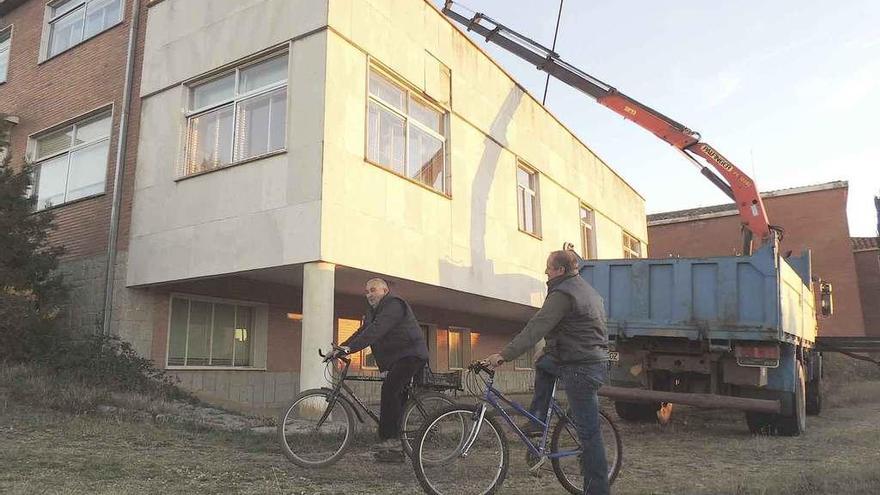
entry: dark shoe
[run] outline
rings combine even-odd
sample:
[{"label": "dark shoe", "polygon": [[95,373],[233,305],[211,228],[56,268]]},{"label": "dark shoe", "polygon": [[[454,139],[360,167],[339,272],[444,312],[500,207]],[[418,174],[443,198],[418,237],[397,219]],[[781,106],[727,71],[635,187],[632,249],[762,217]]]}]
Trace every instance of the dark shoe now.
[{"label": "dark shoe", "polygon": [[404,462],[404,455],[402,450],[381,450],[373,453],[373,457],[376,462],[383,463],[387,463],[400,464]]}]

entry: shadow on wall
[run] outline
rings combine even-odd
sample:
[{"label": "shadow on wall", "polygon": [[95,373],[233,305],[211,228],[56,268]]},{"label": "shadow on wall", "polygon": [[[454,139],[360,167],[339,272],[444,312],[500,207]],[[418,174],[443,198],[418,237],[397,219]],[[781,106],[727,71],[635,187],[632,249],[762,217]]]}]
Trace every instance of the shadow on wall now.
[{"label": "shadow on wall", "polygon": [[[470,234],[469,241],[471,257],[471,265],[448,258],[439,261],[439,274],[441,286],[448,287],[460,287],[463,280],[472,280],[480,287],[494,287],[493,293],[498,295],[499,289],[528,290],[530,302],[544,292],[544,281],[527,275],[496,273],[494,262],[488,258],[486,244],[488,216],[488,197],[494,181],[503,145],[507,145],[507,130],[522,99],[523,91],[514,85],[507,96],[491,126],[490,133],[498,142],[487,136],[484,140],[483,151],[472,185],[471,195]],[[544,259],[534,259],[536,267],[543,267]]]}]

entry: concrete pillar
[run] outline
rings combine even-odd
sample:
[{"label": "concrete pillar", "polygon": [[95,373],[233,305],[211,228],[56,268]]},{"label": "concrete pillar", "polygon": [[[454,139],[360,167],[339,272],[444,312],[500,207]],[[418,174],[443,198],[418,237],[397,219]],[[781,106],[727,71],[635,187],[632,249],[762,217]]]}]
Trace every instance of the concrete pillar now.
[{"label": "concrete pillar", "polygon": [[316,352],[320,348],[326,352],[334,337],[334,316],[335,264],[319,262],[304,264],[303,283],[303,311],[301,348],[300,391],[327,385],[324,375],[325,366]]}]

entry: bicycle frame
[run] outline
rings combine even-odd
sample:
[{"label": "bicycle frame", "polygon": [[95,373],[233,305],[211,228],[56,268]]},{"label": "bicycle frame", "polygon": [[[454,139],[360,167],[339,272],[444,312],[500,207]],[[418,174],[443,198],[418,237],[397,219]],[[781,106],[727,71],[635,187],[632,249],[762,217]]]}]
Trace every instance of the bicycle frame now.
[{"label": "bicycle frame", "polygon": [[[561,418],[568,418],[555,399],[556,387],[557,383],[555,381],[551,394],[551,400],[547,410],[546,421],[542,421],[519,404],[509,399],[501,392],[494,387],[494,374],[490,374],[486,384],[487,385],[480,408],[476,413],[479,417],[461,451],[462,457],[466,457],[480,430],[485,415],[490,405],[513,430],[525,445],[531,454],[539,458],[552,459],[579,455],[581,451],[566,451],[547,454],[543,453],[549,439],[550,425],[555,414]],[[543,430],[538,444],[532,442],[528,437],[516,424],[509,413],[502,407],[502,403],[512,407],[517,413],[542,426]]]}]

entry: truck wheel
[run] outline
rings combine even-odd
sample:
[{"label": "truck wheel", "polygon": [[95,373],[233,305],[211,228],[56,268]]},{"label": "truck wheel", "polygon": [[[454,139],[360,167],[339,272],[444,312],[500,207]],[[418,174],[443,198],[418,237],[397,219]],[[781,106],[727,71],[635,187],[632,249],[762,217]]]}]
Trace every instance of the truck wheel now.
[{"label": "truck wheel", "polygon": [[795,385],[793,409],[792,416],[778,416],[777,425],[778,433],[783,436],[797,436],[804,432],[806,427],[806,408],[805,373],[803,365],[798,361],[796,364],[797,375]]},{"label": "truck wheel", "polygon": [[818,376],[806,384],[806,405],[805,407],[807,415],[817,415],[821,414],[822,402],[821,380]]},{"label": "truck wheel", "polygon": [[657,420],[657,412],[660,408],[661,404],[656,402],[644,403],[625,402],[621,401],[615,401],[615,410],[620,418],[627,421],[636,422],[648,422]]}]

